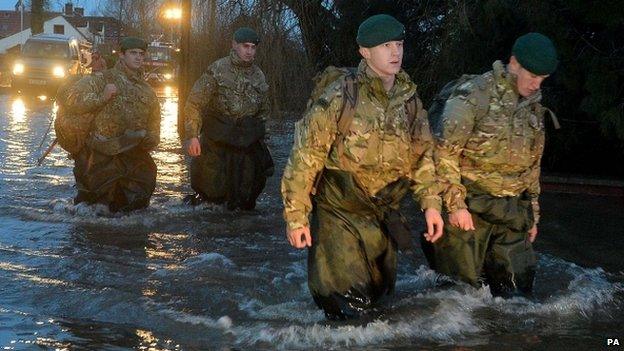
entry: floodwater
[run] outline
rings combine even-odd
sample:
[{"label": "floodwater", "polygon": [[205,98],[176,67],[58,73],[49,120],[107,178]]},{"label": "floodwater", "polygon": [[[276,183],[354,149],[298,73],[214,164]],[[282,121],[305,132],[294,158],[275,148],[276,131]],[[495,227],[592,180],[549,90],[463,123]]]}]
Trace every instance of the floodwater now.
[{"label": "floodwater", "polygon": [[[386,312],[377,320],[352,323],[327,323],[306,289],[306,252],[293,250],[285,241],[278,182],[290,147],[293,121],[272,121],[270,145],[279,172],[270,179],[255,211],[230,213],[215,205],[192,209],[181,202],[189,192],[187,168],[176,134],[177,97],[169,90],[162,90],[162,143],[154,154],[158,167],[158,185],[149,208],[126,215],[112,215],[99,206],[73,205],[72,161],[57,147],[39,168],[35,162],[55,134],[52,129],[42,148],[38,147],[56,112],[51,102],[0,95],[0,347],[7,350],[265,350],[284,349],[339,350],[596,350],[607,346],[607,338],[617,338],[624,345],[623,319],[624,281],[621,270],[601,267],[599,258],[584,266],[587,258],[568,252],[540,251],[535,300],[493,298],[488,291],[459,286],[452,289],[435,288],[436,274],[426,268],[422,256],[417,263],[401,257],[396,292],[386,304]],[[549,231],[574,230],[574,215],[558,220],[556,212],[540,235],[547,239]],[[419,213],[408,202],[407,211],[414,226],[420,225]],[[581,206],[586,199],[569,195],[565,200]],[[590,198],[606,206],[614,199]],[[565,208],[551,196],[549,202]],[[601,256],[601,252],[584,253],[588,256]],[[613,232],[610,237],[624,238]]]}]

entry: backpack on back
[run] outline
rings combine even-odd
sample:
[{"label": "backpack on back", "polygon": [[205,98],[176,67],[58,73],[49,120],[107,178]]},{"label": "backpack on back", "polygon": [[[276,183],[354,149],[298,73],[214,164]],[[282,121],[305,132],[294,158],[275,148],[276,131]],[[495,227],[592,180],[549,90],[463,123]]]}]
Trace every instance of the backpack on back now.
[{"label": "backpack on back", "polygon": [[[458,78],[447,83],[443,87],[434,98],[428,110],[429,124],[434,135],[439,135],[443,132],[442,117],[447,100],[458,95],[463,85],[468,82],[472,82],[476,85],[478,89],[483,90],[487,89],[488,83],[486,79],[481,75],[465,75]],[[476,100],[477,114],[477,118],[484,117],[488,112],[490,100],[488,94],[478,94]],[[554,112],[547,108],[543,107],[545,111],[549,113],[555,129],[560,129],[561,127]]]},{"label": "backpack on back", "polygon": [[[56,100],[58,103],[58,108],[54,122],[54,127],[58,144],[69,153],[71,158],[74,158],[83,148],[91,131],[94,119],[98,111],[93,111],[86,113],[73,113],[69,111],[66,106],[66,94],[76,82],[70,82],[58,89]],[[107,82],[111,81],[109,72],[103,71],[104,77]]]},{"label": "backpack on back", "polygon": [[[456,96],[459,88],[467,82],[472,81],[482,90],[486,89],[486,83],[481,75],[469,75],[465,74],[458,78],[448,82],[443,87],[434,98],[428,110],[429,123],[434,134],[437,135],[442,132],[442,116],[446,102],[450,98]],[[479,114],[486,115],[488,106],[489,99],[481,98],[477,102]]]}]

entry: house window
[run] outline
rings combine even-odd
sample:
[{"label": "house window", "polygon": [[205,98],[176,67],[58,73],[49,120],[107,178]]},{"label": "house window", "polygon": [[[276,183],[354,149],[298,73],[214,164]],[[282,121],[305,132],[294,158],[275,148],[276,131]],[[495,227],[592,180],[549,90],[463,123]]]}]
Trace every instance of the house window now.
[{"label": "house window", "polygon": [[56,34],[65,34],[64,27],[64,25],[54,25],[53,29],[53,33]]}]

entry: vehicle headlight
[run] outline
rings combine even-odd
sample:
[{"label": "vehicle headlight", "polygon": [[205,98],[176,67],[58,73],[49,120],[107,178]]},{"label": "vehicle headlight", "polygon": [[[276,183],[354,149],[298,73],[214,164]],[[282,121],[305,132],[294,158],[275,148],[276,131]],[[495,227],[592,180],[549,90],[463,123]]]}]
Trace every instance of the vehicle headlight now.
[{"label": "vehicle headlight", "polygon": [[166,73],[165,72],[164,77],[166,80],[170,80],[172,78],[172,74],[170,73]]},{"label": "vehicle headlight", "polygon": [[60,66],[57,66],[53,68],[53,73],[54,77],[61,78],[63,78],[65,75],[65,70],[64,68]]},{"label": "vehicle headlight", "polygon": [[23,73],[25,69],[24,65],[21,63],[16,63],[13,68],[13,74],[15,75],[19,75]]}]

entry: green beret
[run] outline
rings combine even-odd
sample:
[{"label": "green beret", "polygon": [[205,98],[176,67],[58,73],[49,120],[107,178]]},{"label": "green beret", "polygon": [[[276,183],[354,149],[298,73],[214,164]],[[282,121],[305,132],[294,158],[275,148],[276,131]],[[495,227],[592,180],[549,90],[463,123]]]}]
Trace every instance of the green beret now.
[{"label": "green beret", "polygon": [[248,27],[241,27],[234,32],[233,39],[238,43],[252,43],[257,45],[260,41],[260,39],[257,33],[252,29]]},{"label": "green beret", "polygon": [[144,40],[140,38],[134,37],[126,37],[121,40],[120,45],[120,50],[123,52],[130,49],[141,49],[145,51],[147,50],[147,42]]},{"label": "green beret", "polygon": [[532,32],[524,35],[518,38],[513,45],[512,52],[518,62],[526,69],[532,73],[538,75],[548,75],[552,73],[556,70],[558,64],[557,53],[553,42],[547,37],[539,33]]},{"label": "green beret", "polygon": [[378,14],[368,18],[360,24],[357,35],[357,41],[358,45],[368,48],[376,46],[390,41],[401,40],[405,37],[405,28],[403,24],[390,15],[382,14]]}]

